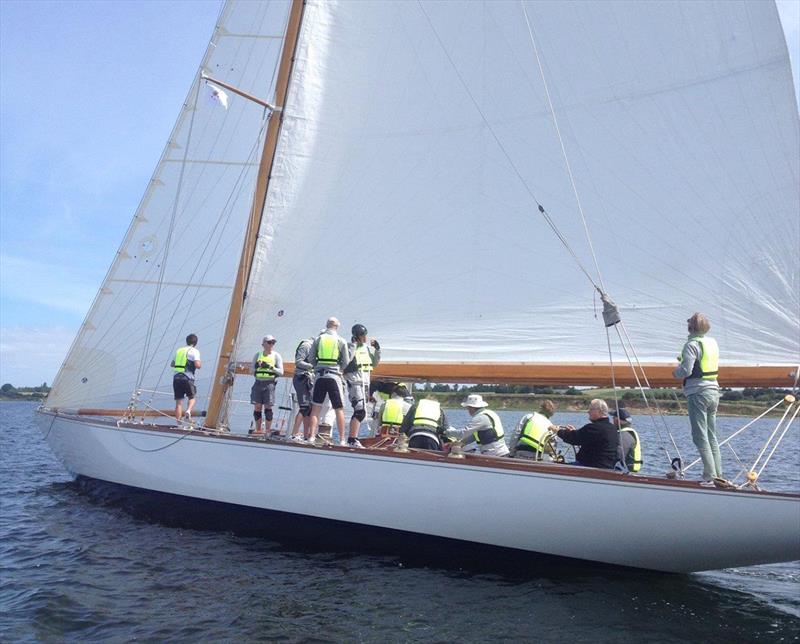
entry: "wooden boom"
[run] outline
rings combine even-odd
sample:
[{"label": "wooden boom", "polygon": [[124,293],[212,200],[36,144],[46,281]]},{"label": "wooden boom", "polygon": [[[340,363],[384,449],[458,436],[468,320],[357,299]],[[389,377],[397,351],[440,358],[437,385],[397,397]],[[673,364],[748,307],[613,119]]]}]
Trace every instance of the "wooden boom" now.
[{"label": "wooden boom", "polygon": [[[612,385],[611,367],[606,363],[532,363],[518,362],[496,363],[440,362],[382,362],[373,372],[373,378],[450,383],[514,384],[606,387]],[[796,367],[784,366],[764,366],[720,365],[718,379],[721,386],[734,387],[793,387]],[[681,381],[671,376],[676,364],[644,363],[643,367],[651,387],[676,387],[682,385]],[[617,365],[613,371],[617,386],[634,387],[638,384],[633,372],[628,365]],[[248,363],[237,363],[235,374],[252,374],[252,366]],[[294,364],[284,364],[285,375],[293,375]],[[644,383],[640,372],[639,379]]]}]

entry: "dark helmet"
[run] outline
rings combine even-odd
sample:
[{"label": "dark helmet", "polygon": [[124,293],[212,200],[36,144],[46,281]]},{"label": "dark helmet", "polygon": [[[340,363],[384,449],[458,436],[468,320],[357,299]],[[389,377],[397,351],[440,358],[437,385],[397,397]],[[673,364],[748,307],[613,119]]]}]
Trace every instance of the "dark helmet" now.
[{"label": "dark helmet", "polygon": [[351,330],[353,337],[358,337],[367,335],[368,332],[365,326],[361,324],[354,324]]}]

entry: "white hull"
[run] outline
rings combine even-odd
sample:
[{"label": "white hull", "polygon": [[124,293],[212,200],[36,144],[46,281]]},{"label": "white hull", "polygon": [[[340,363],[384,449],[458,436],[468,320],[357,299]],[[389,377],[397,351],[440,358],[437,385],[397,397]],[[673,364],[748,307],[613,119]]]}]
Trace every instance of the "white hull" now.
[{"label": "white hull", "polygon": [[675,572],[687,572],[800,559],[800,500],[799,496],[729,491],[644,481],[629,477],[589,477],[574,467],[551,465],[513,470],[449,459],[417,459],[358,450],[327,449],[135,428],[121,428],[102,422],[44,413],[37,415],[48,443],[71,473],[145,489],[240,505],[612,564]]}]

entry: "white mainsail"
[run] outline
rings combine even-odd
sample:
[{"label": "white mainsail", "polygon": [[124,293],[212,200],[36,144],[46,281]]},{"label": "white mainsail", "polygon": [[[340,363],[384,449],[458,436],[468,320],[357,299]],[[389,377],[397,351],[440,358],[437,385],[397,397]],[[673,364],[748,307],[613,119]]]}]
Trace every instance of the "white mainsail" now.
[{"label": "white mainsail", "polygon": [[[381,340],[387,361],[599,361],[606,351],[605,331],[592,309],[593,289],[543,220],[528,190],[543,204],[586,267],[594,268],[520,2],[311,2],[305,8],[294,69],[238,341],[237,360],[249,361],[264,332],[276,335],[286,351],[319,328],[327,315],[338,315],[346,327],[361,321]],[[528,2],[527,11],[607,292],[617,302],[642,361],[672,362],[684,338],[685,318],[697,309],[709,314],[726,363],[800,363],[800,222],[798,122],[787,51],[773,2]]]},{"label": "white mainsail", "polygon": [[208,99],[208,89],[200,78],[200,71],[217,76],[257,96],[271,97],[276,65],[281,49],[289,5],[288,1],[271,2],[230,2],[226,4],[166,147],[132,223],[86,319],[54,383],[47,405],[64,408],[94,407],[116,409],[125,408],[138,385],[144,390],[143,400],[161,408],[172,406],[169,397],[154,396],[151,391],[171,392],[170,358],[189,332],[198,333],[204,365],[196,380],[201,399],[208,393],[231,296],[253,192],[266,120],[265,109],[245,99],[232,100],[227,110]]}]

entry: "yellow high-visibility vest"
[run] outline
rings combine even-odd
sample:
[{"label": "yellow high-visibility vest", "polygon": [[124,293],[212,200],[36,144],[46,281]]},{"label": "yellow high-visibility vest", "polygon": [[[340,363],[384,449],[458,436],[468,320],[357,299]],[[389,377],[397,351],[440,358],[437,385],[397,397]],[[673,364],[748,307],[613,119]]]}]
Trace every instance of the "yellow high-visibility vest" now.
[{"label": "yellow high-visibility vest", "polygon": [[266,354],[260,352],[256,360],[256,365],[255,378],[258,380],[274,380],[277,376],[269,371],[269,370],[274,368],[276,361],[274,353]]}]

